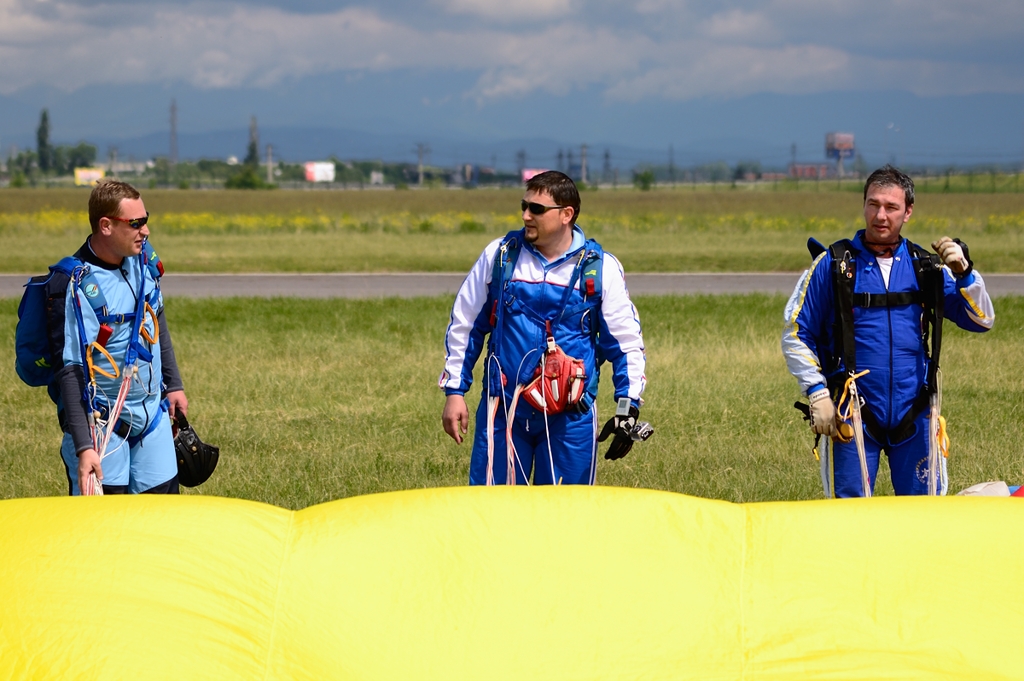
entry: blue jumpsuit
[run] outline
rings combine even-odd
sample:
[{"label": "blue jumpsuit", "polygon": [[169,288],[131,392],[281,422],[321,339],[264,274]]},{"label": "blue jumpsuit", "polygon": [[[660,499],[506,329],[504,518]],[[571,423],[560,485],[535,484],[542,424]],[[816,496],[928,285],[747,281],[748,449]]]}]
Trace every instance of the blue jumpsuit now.
[{"label": "blue jumpsuit", "polygon": [[[546,415],[520,398],[512,418],[511,438],[506,437],[507,416],[516,384],[528,383],[541,359],[546,334],[544,320],[551,320],[554,339],[567,355],[584,361],[587,378],[596,379],[601,359],[611,364],[616,398],[627,397],[637,407],[646,382],[643,340],[638,315],[628,296],[621,264],[607,252],[600,261],[602,282],[599,304],[584,310],[588,296],[578,280],[568,289],[586,245],[582,230],[576,225],[572,245],[564,255],[550,263],[523,239],[522,231],[516,233],[521,249],[499,313],[488,295],[495,257],[504,239],[497,239],[487,246],[470,271],[456,298],[446,336],[446,362],[438,384],[447,395],[465,395],[473,381],[472,371],[480,354],[485,354],[484,389],[477,415],[470,469],[470,484],[486,484],[490,472],[496,485],[513,482],[508,470],[514,470],[514,484],[525,484],[532,478],[535,484],[595,484],[598,419],[596,404],[586,413],[568,412]],[[488,430],[488,394],[499,396],[493,428]],[[597,383],[594,379],[585,401],[594,402]],[[504,389],[488,386],[496,383],[498,372],[505,378]],[[493,352],[486,352],[488,334],[492,335]],[[515,454],[510,458],[506,441],[511,440]],[[492,313],[501,327],[491,328]]]},{"label": "blue jumpsuit", "polygon": [[[125,258],[119,268],[104,263],[93,254],[87,243],[76,255],[89,266],[90,274],[83,287],[68,286],[63,308],[63,366],[80,373],[84,362],[76,307],[80,307],[85,339],[88,343],[97,340],[100,325],[90,300],[95,295],[93,286],[98,286],[106,302],[108,314],[131,314],[135,312],[141,272],[142,292],[155,313],[146,316],[144,325],[150,337],[161,342],[151,343],[140,337],[140,344],[153,355],[149,362],[140,357],[137,362],[138,373],[134,376],[120,419],[127,431],[124,435],[112,434],[102,463],[104,492],[176,491],[177,468],[171,425],[162,401],[165,389],[161,341],[170,339],[164,328],[157,337],[156,317],[162,317],[163,301],[158,282],[147,268],[140,268],[139,257]],[[77,453],[93,445],[72,428],[62,439],[61,454],[67,470],[72,495],[80,494],[76,472],[78,465]],[[131,321],[109,323],[114,331],[104,346],[116,361],[119,372],[123,372],[125,354],[134,328]],[[96,372],[95,376],[100,409],[104,413],[116,400],[123,376],[113,379]],[[82,395],[68,395],[63,388],[58,410],[86,409]],[[109,373],[114,373],[107,358],[93,350],[92,357],[95,364]]]},{"label": "blue jumpsuit", "polygon": [[[882,449],[887,453],[895,493],[899,495],[927,494],[929,433],[927,409],[915,419],[911,435],[896,443],[888,436],[910,410],[925,383],[928,368],[923,327],[923,305],[908,304],[891,307],[853,307],[856,370],[870,372],[856,380],[859,391],[884,433],[865,431],[865,445],[870,481],[873,489]],[[827,251],[818,256],[801,278],[786,308],[782,347],[789,369],[806,395],[847,374],[841,360],[838,370],[826,377],[821,358],[836,351],[832,327],[835,311],[831,253]],[[856,271],[854,293],[896,293],[919,290],[908,241],[902,240],[892,257],[887,286],[880,261],[863,246],[863,230],[852,240]],[[992,327],[995,314],[981,275],[976,272],[958,278],[946,267],[942,267],[944,284],[944,317],[966,330],[980,333]],[[853,497],[863,495],[859,460],[854,443],[834,443],[833,491],[836,497]]]}]

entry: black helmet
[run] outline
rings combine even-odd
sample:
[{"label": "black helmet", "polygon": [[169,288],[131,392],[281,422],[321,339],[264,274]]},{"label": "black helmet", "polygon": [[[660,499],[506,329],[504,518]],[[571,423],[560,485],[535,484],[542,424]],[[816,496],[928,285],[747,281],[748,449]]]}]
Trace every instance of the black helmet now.
[{"label": "black helmet", "polygon": [[202,442],[183,414],[179,413],[175,418],[178,430],[174,440],[178,471],[178,482],[185,487],[195,487],[206,481],[211,475],[215,469],[219,458],[219,448]]}]

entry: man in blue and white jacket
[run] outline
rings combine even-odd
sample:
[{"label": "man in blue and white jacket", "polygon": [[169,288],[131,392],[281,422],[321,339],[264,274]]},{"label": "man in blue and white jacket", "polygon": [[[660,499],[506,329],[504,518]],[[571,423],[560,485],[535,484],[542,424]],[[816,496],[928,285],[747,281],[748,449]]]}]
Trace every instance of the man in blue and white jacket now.
[{"label": "man in blue and white jacket", "polygon": [[[459,445],[468,429],[469,413],[464,397],[473,381],[473,369],[481,353],[486,357],[481,401],[478,409],[470,469],[470,484],[527,484],[532,476],[533,484],[595,484],[598,418],[595,402],[599,367],[603,361],[611,362],[617,409],[601,433],[601,441],[614,434],[606,459],[622,458],[632,446],[631,432],[637,421],[646,379],[644,347],[638,314],[629,297],[620,263],[593,241],[588,241],[575,223],[580,211],[580,197],[574,182],[564,174],[550,170],[528,180],[522,204],[523,229],[491,242],[480,255],[456,296],[446,337],[446,362],[438,384],[447,396],[442,418],[443,428]],[[531,382],[548,346],[548,335],[569,358],[582,361],[587,385],[577,400],[558,413],[549,413],[518,398],[523,386]],[[494,277],[504,278],[495,258],[506,258],[512,253],[507,280],[494,282]]]},{"label": "man in blue and white jacket", "polygon": [[[929,397],[939,386],[926,384],[935,371],[926,346],[926,292],[921,291],[915,269],[928,254],[902,237],[901,230],[910,219],[914,205],[914,184],[910,177],[888,165],[871,174],[864,185],[864,228],[850,242],[842,261],[826,250],[816,257],[798,283],[786,307],[782,349],[788,368],[810,401],[810,423],[813,433],[830,437],[837,435],[836,401],[840,399],[849,371],[845,365],[850,349],[842,350],[843,338],[851,336],[837,320],[836,281],[845,278],[853,280],[850,309],[855,370],[868,372],[855,380],[864,404],[864,440],[869,490],[874,487],[881,450],[886,452],[896,495],[928,494],[928,477],[938,473],[928,470],[930,418]],[[936,275],[941,277],[941,302],[943,316],[965,330],[984,333],[994,325],[994,309],[981,275],[973,267],[964,244],[944,236],[932,244],[942,263]],[[823,479],[828,494],[837,497],[863,496],[865,487],[855,442],[835,441],[834,437],[832,480]]]}]

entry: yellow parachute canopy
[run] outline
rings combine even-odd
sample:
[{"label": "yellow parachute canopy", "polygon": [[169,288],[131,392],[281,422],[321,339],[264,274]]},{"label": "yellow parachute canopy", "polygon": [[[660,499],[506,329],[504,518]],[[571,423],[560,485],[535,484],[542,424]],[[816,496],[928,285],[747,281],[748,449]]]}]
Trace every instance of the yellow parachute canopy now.
[{"label": "yellow parachute canopy", "polygon": [[901,498],[736,505],[667,493],[616,488],[441,488],[341,500],[295,512],[251,502],[216,498],[152,496],[10,500],[0,504],[0,679],[673,679],[933,679],[1024,678],[1024,546],[1024,501],[992,498]]}]

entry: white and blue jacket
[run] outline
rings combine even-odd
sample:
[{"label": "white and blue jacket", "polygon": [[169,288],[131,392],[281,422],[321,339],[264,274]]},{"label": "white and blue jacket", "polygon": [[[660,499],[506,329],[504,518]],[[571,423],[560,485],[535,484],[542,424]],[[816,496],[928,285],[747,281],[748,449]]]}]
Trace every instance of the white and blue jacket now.
[{"label": "white and blue jacket", "polygon": [[[523,243],[504,297],[507,307],[502,312],[497,344],[487,356],[488,372],[499,370],[506,379],[505,396],[509,399],[516,384],[529,381],[540,361],[546,333],[542,319],[553,319],[552,328],[555,341],[567,355],[584,361],[588,379],[597,378],[600,362],[607,361],[612,365],[615,399],[627,397],[638,407],[646,384],[644,343],[637,311],[630,300],[620,262],[607,252],[601,260],[602,282],[597,316],[581,310],[587,301],[578,279],[569,295],[565,295],[584,250],[586,240],[579,226],[574,226],[572,244],[567,253],[550,263],[528,243]],[[495,310],[489,293],[495,258],[504,239],[499,237],[486,247],[468,274],[455,299],[445,339],[446,360],[438,385],[447,395],[467,393],[473,381],[473,368],[488,345],[487,336],[495,331],[491,326]],[[594,379],[589,398],[593,402],[597,383]],[[563,309],[578,312],[562,316]]]}]

